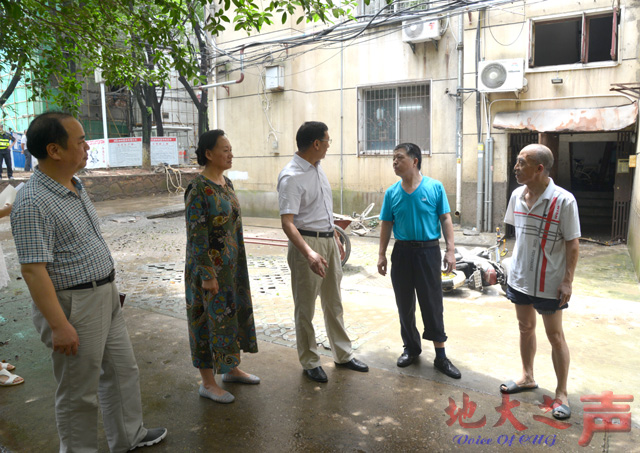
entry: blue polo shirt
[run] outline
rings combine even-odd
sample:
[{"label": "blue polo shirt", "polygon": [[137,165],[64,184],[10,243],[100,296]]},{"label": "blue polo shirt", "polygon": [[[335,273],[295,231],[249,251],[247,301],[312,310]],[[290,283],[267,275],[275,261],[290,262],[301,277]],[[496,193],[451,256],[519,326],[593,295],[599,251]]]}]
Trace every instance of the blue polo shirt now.
[{"label": "blue polo shirt", "polygon": [[400,181],[388,188],[385,194],[380,216],[380,220],[393,222],[393,232],[396,240],[409,241],[426,241],[439,239],[441,235],[440,215],[451,212],[444,187],[440,181],[422,175],[422,180],[419,186],[413,193],[409,194],[403,189]]}]

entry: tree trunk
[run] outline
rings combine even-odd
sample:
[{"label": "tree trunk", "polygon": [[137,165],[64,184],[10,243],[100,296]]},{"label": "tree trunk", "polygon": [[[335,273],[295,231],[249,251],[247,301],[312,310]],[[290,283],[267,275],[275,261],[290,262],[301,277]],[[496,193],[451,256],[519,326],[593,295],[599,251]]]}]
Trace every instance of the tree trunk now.
[{"label": "tree trunk", "polygon": [[162,96],[158,100],[157,92],[155,86],[151,86],[149,87],[151,102],[151,106],[153,113],[153,117],[155,121],[156,129],[156,133],[158,137],[162,137],[165,135],[164,132],[162,112],[161,106],[163,101],[165,89],[163,86],[162,91]]},{"label": "tree trunk", "polygon": [[198,137],[208,130],[208,92],[204,90],[202,91],[200,99],[184,76],[180,75],[178,79],[184,87],[198,111]]},{"label": "tree trunk", "polygon": [[134,88],[134,93],[141,112],[142,128],[142,169],[151,169],[150,152],[150,144],[152,124],[152,116],[150,104],[151,104],[149,92],[151,88],[147,85],[137,84]]},{"label": "tree trunk", "polygon": [[0,97],[0,106],[3,106],[8,99],[13,93],[17,85],[21,78],[22,74],[23,65],[20,63],[18,63],[16,70],[9,84],[5,90]]},{"label": "tree trunk", "polygon": [[[201,97],[199,98],[185,77],[181,73],[179,80],[186,90],[192,100],[198,111],[198,136],[209,130],[208,109],[208,90],[201,90]],[[194,35],[198,42],[200,58],[200,75],[207,77],[210,69],[209,50],[204,36],[205,32],[201,26],[198,20],[193,13],[195,6],[190,3],[189,9],[191,22],[193,27]]]},{"label": "tree trunk", "polygon": [[[164,132],[161,106],[164,98],[165,88],[162,86],[162,94],[159,100],[155,85],[147,85],[146,87],[148,99],[147,105],[152,108],[153,118],[155,121],[157,137],[164,136]],[[150,71],[153,71],[155,65],[153,61],[153,53],[151,47],[147,45],[145,48],[147,55],[148,64],[147,65]]]}]

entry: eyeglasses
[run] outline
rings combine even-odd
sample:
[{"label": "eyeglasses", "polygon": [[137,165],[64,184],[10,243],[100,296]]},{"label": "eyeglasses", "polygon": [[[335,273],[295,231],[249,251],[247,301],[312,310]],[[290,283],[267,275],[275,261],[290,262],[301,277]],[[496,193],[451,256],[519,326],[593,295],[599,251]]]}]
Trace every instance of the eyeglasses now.
[{"label": "eyeglasses", "polygon": [[328,142],[330,144],[332,143],[332,139],[318,139],[319,141]]}]

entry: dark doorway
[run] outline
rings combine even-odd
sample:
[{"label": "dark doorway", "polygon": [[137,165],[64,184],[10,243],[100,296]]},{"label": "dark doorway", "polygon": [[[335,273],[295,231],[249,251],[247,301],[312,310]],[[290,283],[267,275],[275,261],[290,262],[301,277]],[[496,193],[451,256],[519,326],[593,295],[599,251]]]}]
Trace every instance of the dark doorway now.
[{"label": "dark doorway", "polygon": [[570,147],[570,190],[577,200],[580,218],[582,236],[596,238],[609,241],[613,216],[613,190],[615,178],[616,162],[616,142],[571,142]]},{"label": "dark doorway", "polygon": [[[518,133],[510,134],[508,152],[508,182],[509,180],[508,193],[506,199],[508,204],[511,194],[519,185],[515,178],[514,167],[519,153],[526,145],[538,143],[539,139],[539,135],[538,132],[527,132],[525,133]],[[505,237],[512,237],[516,234],[513,225],[505,224]]]}]

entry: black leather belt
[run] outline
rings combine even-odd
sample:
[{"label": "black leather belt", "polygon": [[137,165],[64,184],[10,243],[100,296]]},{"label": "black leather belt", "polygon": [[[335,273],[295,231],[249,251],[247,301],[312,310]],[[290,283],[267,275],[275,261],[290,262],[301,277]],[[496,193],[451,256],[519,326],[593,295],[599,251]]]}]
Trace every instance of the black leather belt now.
[{"label": "black leather belt", "polygon": [[422,248],[435,247],[439,245],[439,241],[437,240],[423,241],[395,241],[395,245],[406,248]]},{"label": "black leather belt", "polygon": [[335,236],[333,231],[325,232],[318,232],[306,230],[298,229],[299,233],[304,236],[308,236],[312,237],[321,238],[319,237],[326,238]]},{"label": "black leather belt", "polygon": [[96,287],[104,285],[113,282],[115,279],[115,268],[110,272],[109,276],[103,279],[92,282],[76,285],[65,290],[73,290],[90,289],[94,287],[94,282]]}]

